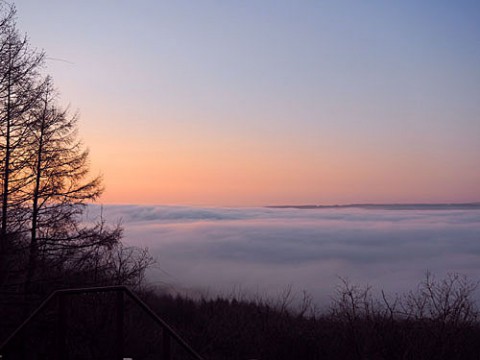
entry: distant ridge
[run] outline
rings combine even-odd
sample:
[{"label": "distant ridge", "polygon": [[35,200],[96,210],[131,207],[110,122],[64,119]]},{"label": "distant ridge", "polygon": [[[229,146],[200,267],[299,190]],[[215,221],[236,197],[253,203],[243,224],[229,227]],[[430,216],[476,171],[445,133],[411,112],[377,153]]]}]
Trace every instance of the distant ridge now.
[{"label": "distant ridge", "polygon": [[476,210],[476,209],[480,210],[480,202],[475,202],[471,203],[424,203],[414,204],[416,203],[408,204],[356,204],[334,205],[283,205],[265,206],[268,208],[277,208],[306,209],[341,209],[352,208],[371,209],[394,210]]}]

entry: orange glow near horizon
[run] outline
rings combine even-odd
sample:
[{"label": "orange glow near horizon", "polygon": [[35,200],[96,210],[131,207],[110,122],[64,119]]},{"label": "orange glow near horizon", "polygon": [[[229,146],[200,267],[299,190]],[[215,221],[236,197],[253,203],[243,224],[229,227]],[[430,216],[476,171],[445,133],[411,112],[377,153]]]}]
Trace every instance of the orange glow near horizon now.
[{"label": "orange glow near horizon", "polygon": [[292,204],[396,203],[433,202],[468,202],[477,200],[473,190],[477,180],[473,174],[462,173],[464,186],[458,187],[459,177],[453,172],[447,172],[431,159],[424,159],[403,154],[397,155],[357,151],[353,149],[343,149],[342,154],[326,147],[316,155],[308,147],[296,146],[295,150],[264,144],[260,146],[253,144],[227,146],[221,143],[194,144],[185,146],[136,142],[134,150],[124,147],[118,139],[112,143],[94,147],[98,156],[92,158],[94,170],[98,168],[104,175],[106,190],[99,202],[104,203],[167,204],[225,206],[254,206]]}]

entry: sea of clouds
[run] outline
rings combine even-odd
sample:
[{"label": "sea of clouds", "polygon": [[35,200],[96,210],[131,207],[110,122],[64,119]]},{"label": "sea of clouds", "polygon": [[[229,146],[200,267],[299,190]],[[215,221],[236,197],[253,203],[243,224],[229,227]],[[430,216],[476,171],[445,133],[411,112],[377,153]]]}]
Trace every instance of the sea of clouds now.
[{"label": "sea of clouds", "polygon": [[[178,291],[209,295],[239,293],[277,298],[288,287],[299,293],[306,289],[318,304],[327,304],[343,277],[358,285],[370,285],[375,289],[383,289],[390,293],[401,293],[415,288],[429,270],[439,279],[450,273],[462,273],[475,281],[480,279],[480,206],[463,207],[414,208],[379,207],[367,208],[358,207],[306,209],[284,208],[210,208],[175,206],[108,205],[103,207],[103,216],[110,221],[121,221],[125,229],[125,243],[149,248],[152,255],[157,258],[157,265],[147,273],[149,281]],[[93,217],[98,214],[99,206],[89,207],[89,215]]]}]

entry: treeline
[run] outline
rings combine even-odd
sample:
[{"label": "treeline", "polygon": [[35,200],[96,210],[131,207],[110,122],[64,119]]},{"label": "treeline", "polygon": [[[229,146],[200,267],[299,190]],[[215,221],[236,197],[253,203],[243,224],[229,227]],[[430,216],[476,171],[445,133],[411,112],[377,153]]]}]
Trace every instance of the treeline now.
[{"label": "treeline", "polygon": [[[154,293],[145,296],[150,306],[158,311],[172,326],[189,339],[194,348],[207,359],[214,360],[230,359],[235,360],[298,360],[433,360],[467,360],[480,359],[480,331],[479,312],[475,297],[477,284],[460,275],[451,275],[439,280],[428,274],[416,289],[401,295],[389,296],[382,292],[375,295],[371,288],[353,285],[345,281],[340,285],[327,308],[318,310],[308,296],[304,296],[300,306],[292,307],[293,294],[288,291],[278,299],[254,298],[236,295],[213,299],[190,299],[188,297]],[[139,358],[149,359],[149,354],[143,354]]]},{"label": "treeline", "polygon": [[101,177],[89,175],[88,151],[77,137],[77,115],[61,105],[52,78],[44,73],[46,57],[44,52],[33,48],[26,37],[17,30],[15,7],[2,1],[0,5],[0,252],[0,340],[30,312],[38,302],[56,288],[79,286],[113,284],[126,284],[135,287],[141,284],[145,269],[152,261],[147,252],[140,249],[126,247],[121,243],[122,229],[119,225],[108,225],[101,217],[88,222],[83,217],[87,202],[98,199],[103,190]]}]

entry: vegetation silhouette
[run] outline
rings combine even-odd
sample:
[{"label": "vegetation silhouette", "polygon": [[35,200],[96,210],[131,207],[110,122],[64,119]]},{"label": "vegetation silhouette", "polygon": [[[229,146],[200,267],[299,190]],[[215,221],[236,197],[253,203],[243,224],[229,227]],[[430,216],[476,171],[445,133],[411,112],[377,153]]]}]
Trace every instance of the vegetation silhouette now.
[{"label": "vegetation silhouette", "polygon": [[[98,199],[103,190],[101,177],[89,175],[88,152],[77,136],[77,115],[62,107],[58,100],[59,96],[50,77],[43,74],[45,53],[32,48],[26,36],[21,36],[16,25],[16,11],[14,6],[2,1],[0,5],[0,186],[1,211],[0,216],[0,342],[54,289],[71,287],[122,284],[138,289],[142,286],[145,269],[153,262],[147,250],[126,246],[121,243],[123,228],[118,224],[108,225],[102,217],[89,221],[84,216],[87,202]],[[44,331],[38,328],[38,336]]]}]

